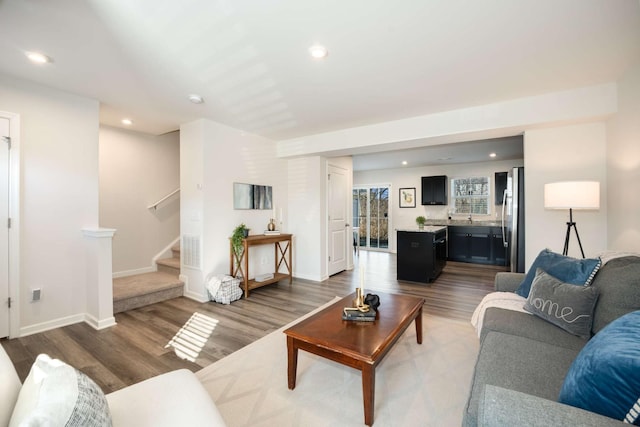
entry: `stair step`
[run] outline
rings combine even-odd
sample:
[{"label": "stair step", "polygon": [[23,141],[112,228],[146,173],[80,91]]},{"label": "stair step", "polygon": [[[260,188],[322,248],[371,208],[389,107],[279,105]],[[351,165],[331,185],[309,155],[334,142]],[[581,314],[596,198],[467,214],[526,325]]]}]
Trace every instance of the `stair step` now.
[{"label": "stair step", "polygon": [[113,279],[113,286],[114,314],[182,296],[184,292],[184,283],[178,279],[175,275],[159,271],[157,272],[148,273]]},{"label": "stair step", "polygon": [[179,242],[172,246],[171,250],[174,258],[180,259],[181,246]]},{"label": "stair step", "polygon": [[163,258],[165,259],[160,259],[156,261],[158,267],[158,271],[176,275],[176,276],[180,274],[180,258]]}]

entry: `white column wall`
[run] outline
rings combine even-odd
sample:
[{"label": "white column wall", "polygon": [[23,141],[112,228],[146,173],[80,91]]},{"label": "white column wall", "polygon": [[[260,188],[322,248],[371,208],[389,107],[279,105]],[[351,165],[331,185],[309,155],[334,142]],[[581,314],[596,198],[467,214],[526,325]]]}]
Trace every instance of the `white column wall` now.
[{"label": "white column wall", "polygon": [[[562,253],[569,214],[568,210],[545,210],[544,205],[544,184],[558,181],[587,180],[600,182],[600,209],[596,211],[574,211],[574,217],[586,257],[592,257],[607,249],[607,211],[606,127],[604,122],[593,123],[526,131],[524,137],[525,189],[525,215],[526,265],[527,269],[541,250],[547,248]],[[572,230],[568,255],[580,258],[579,245]]]},{"label": "white column wall", "polygon": [[[188,275],[188,296],[196,299],[207,298],[203,282],[208,273],[229,274],[229,238],[234,228],[242,222],[251,229],[250,234],[262,234],[266,228],[273,210],[233,210],[233,182],[273,186],[273,203],[278,211],[283,210],[283,232],[292,232],[288,221],[287,190],[287,161],[276,158],[274,142],[262,137],[245,133],[209,120],[200,120],[181,126],[181,187],[188,190],[182,193],[181,223],[183,233],[198,234],[202,239],[202,267],[200,271],[183,267],[183,274]],[[258,274],[273,272],[273,246],[253,248],[251,253],[250,278]]]},{"label": "white column wall", "polygon": [[608,143],[607,147],[608,201],[608,235],[609,249],[614,250],[640,253],[640,193],[637,188],[640,183],[640,63],[627,71],[618,83],[618,112],[607,124],[607,135]]}]

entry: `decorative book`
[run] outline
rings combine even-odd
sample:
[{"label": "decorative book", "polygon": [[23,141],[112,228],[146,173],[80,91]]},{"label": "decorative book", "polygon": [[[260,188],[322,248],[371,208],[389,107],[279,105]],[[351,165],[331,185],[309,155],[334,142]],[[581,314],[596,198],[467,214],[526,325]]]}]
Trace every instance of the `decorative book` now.
[{"label": "decorative book", "polygon": [[265,230],[264,233],[264,235],[280,235],[281,233],[282,232],[278,230],[268,231],[270,230]]},{"label": "decorative book", "polygon": [[375,321],[376,317],[376,311],[370,307],[369,307],[367,311],[363,311],[354,308],[348,307],[343,310],[342,319],[352,321],[371,322]]}]

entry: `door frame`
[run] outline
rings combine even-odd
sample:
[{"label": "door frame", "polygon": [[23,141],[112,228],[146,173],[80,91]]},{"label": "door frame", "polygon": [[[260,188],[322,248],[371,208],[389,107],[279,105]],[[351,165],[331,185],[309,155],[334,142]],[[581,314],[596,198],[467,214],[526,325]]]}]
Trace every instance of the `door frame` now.
[{"label": "door frame", "polygon": [[11,298],[12,304],[9,314],[9,338],[14,338],[19,336],[20,326],[20,289],[19,285],[20,281],[20,229],[21,225],[20,216],[20,115],[13,113],[0,110],[0,116],[9,120],[9,136],[11,139],[11,149],[9,153],[9,212],[9,216],[11,219],[11,227],[9,231],[9,297]]}]

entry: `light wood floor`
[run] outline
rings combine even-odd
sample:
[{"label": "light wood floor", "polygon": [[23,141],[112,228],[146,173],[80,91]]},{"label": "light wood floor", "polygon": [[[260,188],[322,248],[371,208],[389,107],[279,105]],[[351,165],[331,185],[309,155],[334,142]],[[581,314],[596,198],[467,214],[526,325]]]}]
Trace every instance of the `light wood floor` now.
[{"label": "light wood floor", "polygon": [[[357,265],[355,270],[342,272],[320,283],[296,279],[291,286],[285,281],[252,291],[249,299],[236,301],[229,305],[214,303],[199,303],[186,298],[180,298],[117,314],[116,326],[100,331],[81,323],[21,338],[1,341],[19,373],[21,380],[25,379],[37,355],[43,352],[62,360],[86,373],[107,393],[171,370],[185,368],[196,371],[281,327],[334,298],[352,293],[359,283],[359,271]],[[396,281],[395,255],[361,250],[357,262],[366,265],[365,292],[390,292],[421,296],[426,299],[425,312],[444,317],[469,320],[474,309],[484,295],[492,290],[496,272],[505,270],[498,267],[450,262],[437,280],[429,285]],[[179,359],[173,351],[164,347],[195,311],[216,318],[219,322],[197,360],[197,364]]]}]

